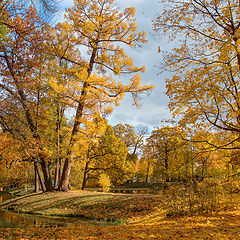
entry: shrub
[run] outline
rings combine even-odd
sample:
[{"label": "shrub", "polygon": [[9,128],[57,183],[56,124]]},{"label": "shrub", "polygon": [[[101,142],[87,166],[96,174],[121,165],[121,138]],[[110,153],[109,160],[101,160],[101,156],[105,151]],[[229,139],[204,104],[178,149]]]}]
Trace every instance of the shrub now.
[{"label": "shrub", "polygon": [[100,186],[102,187],[104,192],[109,192],[111,184],[111,183],[110,179],[108,175],[104,173],[102,173],[99,178],[99,182],[98,180]]},{"label": "shrub", "polygon": [[169,209],[168,216],[177,215],[193,215],[199,213],[210,213],[218,211],[220,208],[220,199],[225,197],[225,193],[221,185],[214,181],[209,179],[201,182],[193,181],[192,180],[188,182],[183,185],[169,187],[169,189],[165,191],[165,195],[167,198],[167,208]]}]

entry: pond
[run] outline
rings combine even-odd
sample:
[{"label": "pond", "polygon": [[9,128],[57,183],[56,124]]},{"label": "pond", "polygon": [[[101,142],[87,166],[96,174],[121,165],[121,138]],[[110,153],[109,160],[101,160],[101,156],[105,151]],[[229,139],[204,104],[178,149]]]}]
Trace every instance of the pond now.
[{"label": "pond", "polygon": [[19,227],[24,227],[28,226],[35,227],[75,227],[81,225],[112,225],[109,223],[105,223],[97,221],[83,220],[84,219],[61,217],[63,218],[57,217],[44,217],[37,215],[35,215],[21,214],[0,209],[0,228],[4,228],[6,227],[10,228]]},{"label": "pond", "polygon": [[130,194],[156,194],[156,195],[160,193],[161,191],[162,190],[154,189],[131,189],[125,188],[127,189],[114,189],[110,191],[114,193]]},{"label": "pond", "polygon": [[0,210],[0,227],[18,227],[31,226],[40,227],[55,226],[62,227],[67,226],[67,223],[64,221],[52,219],[46,219],[36,216],[32,216],[19,214],[4,210]]},{"label": "pond", "polygon": [[[23,227],[27,225],[38,226],[66,226],[66,221],[63,221],[63,219],[48,219],[37,216],[33,216],[20,214],[0,209],[0,227]],[[7,193],[9,192],[0,191],[0,202],[13,198],[11,194]]]},{"label": "pond", "polygon": [[12,198],[12,195],[7,192],[1,191],[0,192],[0,202],[7,200]]}]

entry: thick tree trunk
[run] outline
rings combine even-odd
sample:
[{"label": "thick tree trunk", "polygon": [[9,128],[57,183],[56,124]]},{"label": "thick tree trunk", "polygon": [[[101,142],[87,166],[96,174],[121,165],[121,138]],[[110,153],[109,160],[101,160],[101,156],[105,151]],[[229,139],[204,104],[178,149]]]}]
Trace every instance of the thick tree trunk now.
[{"label": "thick tree trunk", "polygon": [[[79,102],[76,113],[75,120],[71,136],[68,153],[64,163],[61,180],[59,188],[60,191],[68,191],[69,183],[69,179],[71,168],[72,162],[74,158],[74,154],[72,149],[75,145],[76,143],[76,136],[78,135],[81,122],[81,119],[83,115],[83,112],[85,105],[88,89],[90,85],[88,82],[84,82],[82,90],[80,95]],[[92,72],[95,58],[96,56],[97,51],[97,47],[95,47],[92,52],[89,64],[88,71],[87,69],[88,74],[87,79],[89,78]]]},{"label": "thick tree trunk", "polygon": [[61,178],[62,178],[62,173],[63,169],[62,162],[62,158],[60,158],[59,161],[59,175],[58,173],[59,177],[58,180],[59,178],[58,185],[59,186]]},{"label": "thick tree trunk", "polygon": [[49,172],[48,166],[45,159],[43,158],[41,158],[41,162],[40,163],[42,170],[45,184],[46,188],[46,191],[52,191],[52,185],[51,176]]},{"label": "thick tree trunk", "polygon": [[62,176],[62,160],[63,159],[59,158],[57,159],[56,160],[55,172],[54,185],[54,190],[58,190],[59,189],[60,183]]},{"label": "thick tree trunk", "polygon": [[85,171],[84,173],[83,180],[81,190],[84,190],[86,186],[87,180],[87,175]]},{"label": "thick tree trunk", "polygon": [[68,191],[69,182],[69,178],[71,169],[72,162],[74,158],[74,154],[72,150],[76,143],[76,136],[78,135],[81,122],[80,120],[83,114],[84,105],[87,92],[87,88],[89,85],[89,84],[85,82],[83,86],[79,103],[76,114],[75,121],[72,132],[69,146],[69,150],[66,158],[64,163],[61,180],[59,188],[60,191]]},{"label": "thick tree trunk", "polygon": [[55,164],[56,164],[55,167],[55,171],[54,186],[54,190],[57,190],[58,189],[59,179],[59,174],[60,170],[59,172],[60,165],[59,162],[59,158],[57,158]]},{"label": "thick tree trunk", "polygon": [[69,189],[69,180],[71,168],[72,163],[73,159],[73,153],[72,153],[68,155],[68,158],[66,158],[64,163],[62,175],[60,184],[59,189],[61,191],[68,191]]},{"label": "thick tree trunk", "polygon": [[43,180],[38,166],[36,162],[33,164],[35,164],[35,168],[38,176],[39,182],[40,180],[40,185],[43,192],[46,192],[46,188]]}]

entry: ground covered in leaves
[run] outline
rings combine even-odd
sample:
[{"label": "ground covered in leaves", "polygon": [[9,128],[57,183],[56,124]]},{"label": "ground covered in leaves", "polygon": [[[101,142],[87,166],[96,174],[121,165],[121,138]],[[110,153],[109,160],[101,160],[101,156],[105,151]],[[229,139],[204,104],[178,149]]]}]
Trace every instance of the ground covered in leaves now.
[{"label": "ground covered in leaves", "polygon": [[[154,196],[109,194],[78,191],[80,192],[60,193],[50,193],[34,195],[16,200],[10,200],[1,207],[10,208],[15,210],[30,213],[38,213],[44,215],[77,216],[92,219],[102,219],[114,222],[120,225],[108,226],[94,225],[88,224],[68,225],[64,227],[60,226],[38,226],[36,227],[30,226],[22,228],[0,228],[0,239],[239,239],[240,229],[240,211],[238,207],[231,209],[223,209],[217,213],[205,214],[192,217],[188,216],[180,217],[167,216],[167,211],[163,206],[163,198]],[[235,197],[236,201],[240,198]]]},{"label": "ground covered in leaves", "polygon": [[33,228],[30,227],[26,228],[19,228],[9,229],[11,228],[0,229],[0,239],[110,239],[120,239],[124,240],[131,239],[202,239],[239,239],[240,225],[240,216],[238,215],[223,214],[215,217],[202,217],[186,218],[174,219],[154,220],[154,223],[148,223],[113,226],[87,226],[81,225],[77,227],[49,227],[41,228],[37,227]]}]

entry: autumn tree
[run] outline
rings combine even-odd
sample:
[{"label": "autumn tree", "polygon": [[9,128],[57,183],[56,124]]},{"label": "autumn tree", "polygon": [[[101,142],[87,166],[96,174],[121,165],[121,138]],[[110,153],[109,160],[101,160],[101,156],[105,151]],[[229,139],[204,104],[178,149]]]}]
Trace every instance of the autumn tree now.
[{"label": "autumn tree", "polygon": [[[198,127],[200,128],[191,131],[191,135],[189,138],[192,148],[192,163],[195,165],[194,170],[195,172],[200,178],[202,180],[209,177],[216,178],[228,181],[229,177],[234,175],[237,176],[238,162],[237,158],[239,150],[239,143],[240,142],[236,141],[227,147],[228,151],[226,151],[226,147],[221,147],[225,145],[229,142],[229,139],[233,139],[232,132],[218,130],[218,131],[211,132],[206,129],[202,127]],[[219,149],[217,146],[221,146]],[[234,170],[235,167],[236,173]]]},{"label": "autumn tree", "polygon": [[239,78],[240,57],[239,52],[239,41],[240,37],[239,32],[239,2],[234,0],[226,1],[219,0],[213,1],[192,0],[188,1],[173,1],[169,4],[164,4],[163,10],[153,22],[154,29],[157,33],[166,34],[173,45],[172,51],[165,55],[164,68],[166,70],[174,71],[173,76],[166,80],[167,94],[170,98],[169,106],[174,116],[181,116],[180,123],[184,125],[189,124],[200,126],[200,124],[205,124],[213,129],[218,129],[224,131],[231,132],[232,136],[228,140],[222,147],[230,147],[233,142],[239,140],[240,123]]},{"label": "autumn tree", "polygon": [[27,8],[32,7],[37,10],[38,14],[43,18],[45,18],[45,20],[53,18],[54,14],[58,11],[58,5],[57,7],[58,1],[56,0],[6,0],[1,2],[5,3],[3,4],[8,6],[8,11],[12,12],[13,11],[16,9]]},{"label": "autumn tree", "polygon": [[145,154],[146,158],[150,158],[154,159],[154,165],[153,174],[156,179],[164,179],[167,183],[172,178],[178,178],[182,176],[182,169],[184,168],[184,164],[187,159],[185,153],[188,149],[187,143],[182,137],[181,129],[177,127],[170,127],[166,126],[166,127],[159,128],[155,130],[153,130],[147,141]]},{"label": "autumn tree", "polygon": [[51,135],[53,145],[52,148],[52,154],[55,155],[54,189],[58,189],[60,180],[62,175],[63,163],[67,151],[69,139],[71,134],[72,122],[70,118],[64,113],[67,111],[72,111],[69,109],[73,108],[78,100],[76,97],[76,91],[80,91],[81,86],[77,87],[78,83],[75,77],[75,72],[82,70],[81,63],[77,64],[79,60],[80,51],[74,48],[74,41],[73,43],[74,33],[67,23],[57,23],[54,27],[48,26],[45,32],[46,37],[48,40],[45,46],[46,51],[49,57],[46,65],[44,69],[44,81],[48,88],[48,95],[51,99],[48,110],[49,114],[52,118],[54,126]]},{"label": "autumn tree", "polygon": [[105,119],[101,118],[98,114],[92,120],[85,123],[84,129],[81,129],[80,136],[75,148],[75,153],[76,155],[75,160],[73,163],[72,169],[73,175],[71,172],[70,182],[72,186],[72,182],[76,186],[82,185],[81,188],[84,189],[89,179],[90,181],[96,185],[99,178],[102,174],[106,174],[113,183],[120,183],[127,179],[133,171],[133,169],[126,156],[128,152],[126,146],[119,138],[115,136],[112,128]]},{"label": "autumn tree", "polygon": [[51,190],[52,186],[51,181],[51,175],[48,168],[48,161],[43,153],[44,147],[44,129],[48,126],[50,127],[44,105],[46,102],[46,86],[42,84],[42,79],[41,70],[45,59],[43,47],[44,38],[43,33],[44,23],[42,22],[33,8],[23,9],[16,14],[8,17],[6,25],[7,29],[6,33],[0,42],[0,57],[2,61],[0,66],[1,76],[1,81],[0,85],[1,91],[1,107],[0,122],[2,130],[8,133],[15,139],[22,142],[25,147],[29,151],[25,151],[26,155],[24,158],[28,158],[35,162],[40,164],[42,169],[47,190]]},{"label": "autumn tree", "polygon": [[[107,120],[102,118],[98,114],[93,117],[92,121],[85,121],[85,125],[84,127],[79,134],[81,136],[78,141],[75,148],[76,161],[72,164],[74,169],[77,164],[78,166],[78,171],[82,172],[77,174],[81,174],[81,179],[78,179],[78,182],[81,183],[81,188],[84,189],[86,185],[89,175],[90,172],[99,169],[97,168],[98,164],[97,159],[102,157],[106,154],[102,154],[102,152],[99,148],[100,140],[105,133],[108,125]],[[79,166],[79,164],[83,165]],[[100,167],[99,170],[101,170]]]},{"label": "autumn tree", "polygon": [[144,33],[137,33],[137,28],[134,17],[134,8],[129,8],[122,12],[116,8],[113,1],[102,0],[98,1],[75,1],[73,9],[69,9],[66,16],[68,21],[63,23],[69,29],[73,29],[75,38],[73,42],[76,50],[80,49],[87,54],[80,55],[78,61],[69,57],[61,56],[77,66],[72,78],[75,89],[75,94],[72,98],[76,112],[74,119],[73,126],[68,149],[63,169],[62,177],[60,183],[60,189],[67,192],[67,189],[72,162],[75,154],[74,150],[84,118],[89,117],[94,113],[99,111],[105,114],[111,112],[113,104],[118,104],[126,92],[131,93],[135,104],[137,104],[139,93],[151,90],[152,86],[140,86],[140,78],[139,74],[135,74],[130,80],[128,84],[123,83],[117,80],[116,76],[126,73],[136,73],[140,71],[144,71],[144,67],[135,67],[131,60],[124,51],[122,47],[124,45],[132,47],[145,42]]},{"label": "autumn tree", "polygon": [[129,124],[124,124],[120,123],[115,126],[114,127],[114,132],[116,136],[117,136],[125,143],[129,150],[129,154],[134,155],[136,154],[143,144],[144,140],[145,135],[146,136],[148,132],[148,128],[145,126],[141,125],[135,126],[137,127],[132,126]]},{"label": "autumn tree", "polygon": [[115,135],[120,138],[122,142],[124,142],[128,149],[128,153],[127,157],[128,161],[132,163],[132,164],[135,169],[135,176],[138,170],[139,158],[140,157],[138,157],[142,150],[142,148],[144,144],[144,139],[148,133],[148,130],[147,126],[139,125],[135,127],[129,124],[124,124],[120,123],[113,127]]},{"label": "autumn tree", "polygon": [[16,139],[12,138],[13,137],[9,134],[1,131],[0,134],[0,167],[1,171],[0,178],[0,187],[8,186],[9,185],[14,184],[17,182],[20,184],[27,183],[29,179],[33,178],[34,174],[33,173],[32,163],[28,161],[23,161],[23,153],[22,149],[24,149],[24,147],[22,143]]},{"label": "autumn tree", "polygon": [[155,146],[151,144],[147,143],[143,146],[142,151],[140,165],[139,167],[138,174],[141,177],[145,179],[143,180],[147,183],[152,178],[153,174],[153,172],[155,164],[155,159],[154,157],[155,153],[154,148]]},{"label": "autumn tree", "polygon": [[6,32],[6,20],[8,16],[6,9],[6,3],[2,2],[0,4],[0,39],[1,39],[5,36]]},{"label": "autumn tree", "polygon": [[[152,86],[140,86],[140,76],[137,72],[144,71],[144,67],[135,67],[123,49],[123,45],[133,47],[145,42],[144,33],[138,33],[134,16],[134,9],[130,8],[122,12],[116,8],[113,1],[75,1],[74,7],[68,10],[66,17],[67,21],[57,24],[53,27],[46,25],[39,17],[34,8],[15,10],[15,14],[11,15],[9,11],[0,11],[1,26],[0,53],[1,62],[0,66],[1,76],[1,111],[0,120],[1,128],[24,145],[24,158],[33,161],[38,170],[39,176],[43,190],[52,191],[52,171],[51,166],[55,161],[55,190],[58,186],[60,190],[67,191],[71,165],[77,155],[76,147],[81,137],[81,132],[93,118],[97,114],[104,116],[111,113],[113,104],[118,105],[125,93],[130,93],[133,98],[134,104],[138,105],[139,94],[150,91]],[[128,83],[120,81],[118,77],[121,74],[132,74]],[[42,170],[44,181],[41,177],[38,166],[40,164]],[[67,108],[69,116],[64,113]]]},{"label": "autumn tree", "polygon": [[110,179],[114,184],[121,183],[129,177],[133,170],[132,167],[127,160],[126,155],[127,157],[127,149],[124,143],[120,141],[120,139],[115,136],[113,130],[111,126],[107,126],[106,130],[100,135],[95,143],[88,146],[87,151],[86,158],[86,162],[84,170],[84,176],[83,180],[82,189],[84,189],[87,181],[87,179],[98,179],[103,173],[108,175]]}]

